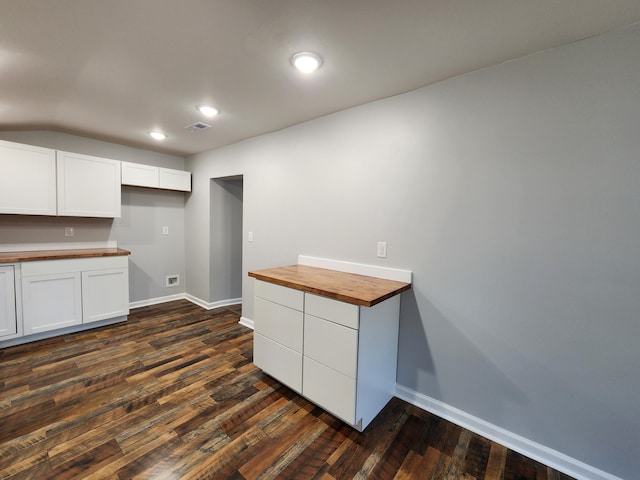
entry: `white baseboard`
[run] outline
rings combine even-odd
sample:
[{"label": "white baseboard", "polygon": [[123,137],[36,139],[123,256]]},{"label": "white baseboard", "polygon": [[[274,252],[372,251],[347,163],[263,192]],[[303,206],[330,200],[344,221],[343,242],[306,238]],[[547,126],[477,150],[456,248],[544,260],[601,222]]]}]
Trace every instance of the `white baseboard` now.
[{"label": "white baseboard", "polygon": [[214,302],[207,302],[192,295],[188,294],[184,294],[184,298],[197,305],[208,310],[216,308],[228,306],[237,304],[242,303],[242,298],[227,299]]},{"label": "white baseboard", "polygon": [[243,316],[242,315],[238,323],[253,330],[254,330],[254,322],[253,320]]},{"label": "white baseboard", "polygon": [[162,297],[158,297],[140,301],[132,302],[130,304],[130,308],[135,308],[159,304],[177,300],[185,299],[205,309],[210,310],[216,308],[239,304],[242,303],[242,298],[228,299],[210,303],[200,299],[199,298],[186,293],[181,293]]},{"label": "white baseboard", "polygon": [[598,469],[550,448],[492,424],[449,405],[400,385],[396,385],[395,396],[422,409],[489,439],[566,474],[579,479],[604,480],[622,480],[620,478]]},{"label": "white baseboard", "polygon": [[183,293],[181,294],[176,294],[162,297],[158,297],[134,302],[130,302],[130,308],[136,308],[153,305],[164,303],[177,300],[185,299],[185,294]]}]

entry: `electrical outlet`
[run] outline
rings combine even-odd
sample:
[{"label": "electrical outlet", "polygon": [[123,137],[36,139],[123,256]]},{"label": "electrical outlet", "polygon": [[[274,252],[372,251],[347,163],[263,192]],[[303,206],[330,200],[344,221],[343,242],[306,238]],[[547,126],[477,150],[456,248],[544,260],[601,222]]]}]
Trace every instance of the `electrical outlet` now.
[{"label": "electrical outlet", "polygon": [[163,226],[162,229],[162,234],[164,235],[168,235],[169,233],[169,227],[167,226]]},{"label": "electrical outlet", "polygon": [[172,275],[167,275],[166,278],[166,282],[165,286],[168,287],[172,287],[181,285],[180,284],[180,275],[176,274]]},{"label": "electrical outlet", "polygon": [[249,232],[248,233],[247,238],[248,242],[253,242],[253,232],[251,231]]},{"label": "electrical outlet", "polygon": [[387,256],[387,242],[378,242],[377,245],[377,257],[382,258],[386,258]]},{"label": "electrical outlet", "polygon": [[65,227],[65,237],[73,237],[74,235],[74,227]]}]

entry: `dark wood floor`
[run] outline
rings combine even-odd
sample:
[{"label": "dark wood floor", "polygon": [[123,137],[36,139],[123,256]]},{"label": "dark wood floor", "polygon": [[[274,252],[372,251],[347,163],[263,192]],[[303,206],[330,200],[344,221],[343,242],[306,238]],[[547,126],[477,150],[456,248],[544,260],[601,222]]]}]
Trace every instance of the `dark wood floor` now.
[{"label": "dark wood floor", "polygon": [[186,301],[178,301],[134,310],[126,323],[0,350],[0,478],[5,479],[271,479],[446,479],[565,480],[569,477],[397,399],[393,399],[362,435],[260,372],[252,363],[252,331],[238,324],[239,307],[206,311]]}]

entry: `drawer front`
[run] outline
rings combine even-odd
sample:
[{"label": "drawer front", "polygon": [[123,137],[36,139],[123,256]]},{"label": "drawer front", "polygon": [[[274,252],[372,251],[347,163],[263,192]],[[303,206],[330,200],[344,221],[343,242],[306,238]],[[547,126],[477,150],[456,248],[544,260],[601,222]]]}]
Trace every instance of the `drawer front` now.
[{"label": "drawer front", "polygon": [[254,333],[254,364],[260,368],[266,373],[272,376],[282,383],[288,386],[299,393],[302,393],[302,355],[267,338],[257,333]]},{"label": "drawer front", "polygon": [[303,339],[303,314],[302,312],[264,299],[256,296],[254,303],[254,328],[255,332],[271,339],[299,353],[302,353]]},{"label": "drawer front", "polygon": [[128,268],[128,256],[123,255],[121,256],[111,256],[68,259],[58,259],[31,261],[22,262],[22,276],[44,275],[51,274],[79,272],[83,271],[107,269],[124,268]]},{"label": "drawer front", "polygon": [[334,322],[347,327],[355,329],[359,329],[359,307],[360,306],[312,294],[305,293],[305,313]]},{"label": "drawer front", "polygon": [[352,378],[356,378],[357,366],[358,331],[329,321],[305,314],[304,321],[304,355],[317,361]]},{"label": "drawer front", "polygon": [[356,424],[356,414],[355,410],[356,402],[356,380],[340,373],[305,356],[304,359],[303,395],[326,410],[351,424]]},{"label": "drawer front", "polygon": [[303,310],[304,302],[304,292],[263,281],[257,280],[255,282],[255,296],[301,311]]}]

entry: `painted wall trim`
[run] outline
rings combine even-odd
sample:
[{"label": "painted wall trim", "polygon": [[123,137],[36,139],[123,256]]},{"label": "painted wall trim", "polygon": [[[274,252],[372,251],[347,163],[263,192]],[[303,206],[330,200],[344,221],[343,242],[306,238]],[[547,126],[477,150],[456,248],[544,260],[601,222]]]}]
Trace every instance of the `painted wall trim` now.
[{"label": "painted wall trim", "polygon": [[167,296],[159,297],[138,301],[130,302],[130,309],[136,308],[153,305],[164,303],[172,301],[184,299],[186,298],[184,293],[180,294],[176,294]]},{"label": "painted wall trim", "polygon": [[412,272],[407,270],[398,269],[373,265],[368,265],[345,261],[326,259],[303,255],[298,255],[298,262],[300,264],[324,268],[350,273],[371,276],[408,283],[412,283]]},{"label": "painted wall trim", "polygon": [[237,304],[242,303],[242,298],[227,299],[214,302],[206,302],[203,300],[189,294],[185,294],[184,298],[197,305],[208,310],[216,308],[228,306]]},{"label": "painted wall trim", "polygon": [[71,243],[67,242],[63,243],[23,244],[25,243],[15,244],[8,244],[0,245],[0,252],[7,252],[30,251],[55,250],[84,249],[105,248],[117,248],[117,241],[107,241],[103,242],[83,242]]},{"label": "painted wall trim", "polygon": [[254,322],[253,320],[243,316],[242,315],[238,323],[253,330],[254,330]]},{"label": "painted wall trim", "polygon": [[135,308],[159,304],[177,300],[187,300],[205,309],[210,310],[216,308],[239,304],[242,303],[242,298],[238,298],[228,299],[210,303],[204,301],[196,297],[186,293],[183,293],[166,296],[153,298],[145,300],[132,302],[130,304],[130,308]]},{"label": "painted wall trim", "polygon": [[395,396],[431,413],[487,438],[566,474],[579,479],[606,480],[623,480],[615,476],[591,466],[557,451],[490,423],[447,404],[400,385],[396,385]]}]

